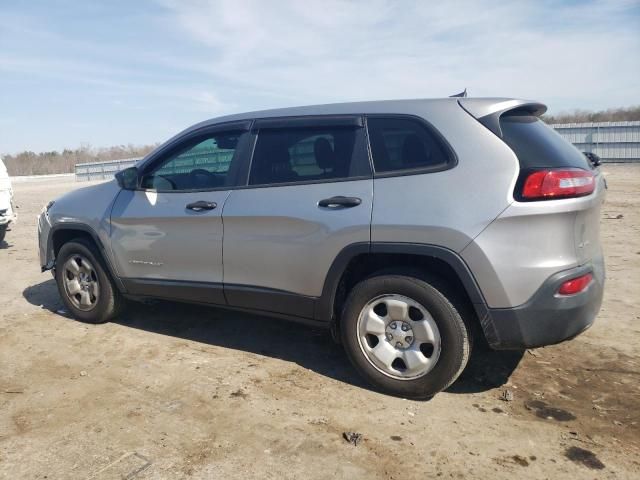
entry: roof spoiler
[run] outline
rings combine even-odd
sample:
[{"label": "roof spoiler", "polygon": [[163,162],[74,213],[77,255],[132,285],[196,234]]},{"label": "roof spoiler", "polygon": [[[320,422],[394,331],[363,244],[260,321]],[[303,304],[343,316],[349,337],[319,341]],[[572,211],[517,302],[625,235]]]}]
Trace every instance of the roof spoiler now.
[{"label": "roof spoiler", "polygon": [[546,105],[534,101],[514,99],[498,99],[462,98],[457,101],[461,107],[496,135],[502,138],[502,132],[500,126],[500,118],[504,113],[517,111],[525,112],[539,117],[547,111]]},{"label": "roof spoiler", "polygon": [[454,98],[456,97],[463,98],[467,98],[468,96],[466,86],[464,90],[464,91],[461,92],[453,95],[450,95],[450,98]]}]

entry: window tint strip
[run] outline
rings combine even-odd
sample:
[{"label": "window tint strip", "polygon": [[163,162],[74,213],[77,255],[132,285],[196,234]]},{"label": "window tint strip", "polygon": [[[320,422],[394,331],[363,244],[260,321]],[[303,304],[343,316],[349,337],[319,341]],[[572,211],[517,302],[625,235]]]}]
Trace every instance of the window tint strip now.
[{"label": "window tint strip", "polygon": [[346,115],[330,115],[328,116],[319,116],[272,118],[257,119],[254,124],[254,129],[269,129],[292,128],[315,128],[325,126],[358,127],[363,127],[363,121],[361,116]]}]

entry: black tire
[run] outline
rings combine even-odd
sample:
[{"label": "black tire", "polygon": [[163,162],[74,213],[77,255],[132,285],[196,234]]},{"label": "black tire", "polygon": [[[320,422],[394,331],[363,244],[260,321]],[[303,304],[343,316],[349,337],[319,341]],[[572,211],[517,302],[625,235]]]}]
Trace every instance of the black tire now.
[{"label": "black tire", "polygon": [[[344,306],[340,324],[342,342],[349,358],[357,371],[376,388],[383,392],[410,399],[427,399],[449,387],[463,371],[469,358],[472,344],[470,329],[463,319],[460,313],[466,309],[455,297],[446,284],[438,278],[418,278],[404,274],[385,274],[367,278],[356,285],[351,291]],[[384,374],[370,362],[360,346],[358,338],[358,321],[361,311],[369,302],[377,297],[390,294],[402,295],[416,301],[427,309],[439,330],[441,345],[440,355],[434,367],[423,376],[413,379],[398,379]]]},{"label": "black tire", "polygon": [[0,242],[1,244],[4,240],[6,235],[7,228],[7,225],[4,225],[0,226]]},{"label": "black tire", "polygon": [[[97,324],[107,322],[116,316],[122,308],[123,300],[120,294],[114,285],[107,270],[100,254],[92,243],[84,239],[75,239],[64,244],[57,255],[55,277],[59,292],[65,306],[75,319],[88,323]],[[97,277],[99,288],[99,296],[94,307],[88,311],[77,308],[68,297],[63,284],[63,266],[69,258],[75,255],[80,255],[86,257],[92,265]]]}]

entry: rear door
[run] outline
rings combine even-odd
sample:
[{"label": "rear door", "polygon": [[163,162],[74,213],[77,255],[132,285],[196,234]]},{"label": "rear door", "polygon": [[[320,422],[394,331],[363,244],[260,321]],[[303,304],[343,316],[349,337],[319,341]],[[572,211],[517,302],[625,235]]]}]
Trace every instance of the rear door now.
[{"label": "rear door", "polygon": [[246,124],[214,128],[188,135],[142,167],[140,189],[133,191],[121,191],[112,209],[112,248],[118,271],[130,293],[224,304],[223,292],[222,243],[223,234],[222,211],[231,189],[246,182],[246,164],[251,141]]},{"label": "rear door", "polygon": [[326,275],[332,263],[341,250],[350,244],[370,242],[370,227],[373,193],[373,183],[362,119],[358,116],[274,119],[256,121],[253,134],[257,136],[247,188],[235,190],[229,194],[223,213],[224,229],[224,278],[226,299],[230,305],[312,318],[315,298],[321,295]]}]

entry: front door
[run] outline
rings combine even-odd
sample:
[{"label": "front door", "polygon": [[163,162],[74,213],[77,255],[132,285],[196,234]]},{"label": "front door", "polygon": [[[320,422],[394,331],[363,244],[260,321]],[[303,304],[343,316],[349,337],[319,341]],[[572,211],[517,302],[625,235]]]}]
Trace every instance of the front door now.
[{"label": "front door", "polygon": [[166,153],[142,167],[140,188],[134,191],[123,190],[116,199],[111,216],[112,227],[111,246],[119,275],[130,293],[213,303],[225,303],[222,291],[223,272],[222,263],[222,246],[223,236],[222,211],[231,189],[241,182],[238,165],[244,163],[249,137],[247,132],[226,130],[192,135],[179,142]]}]

